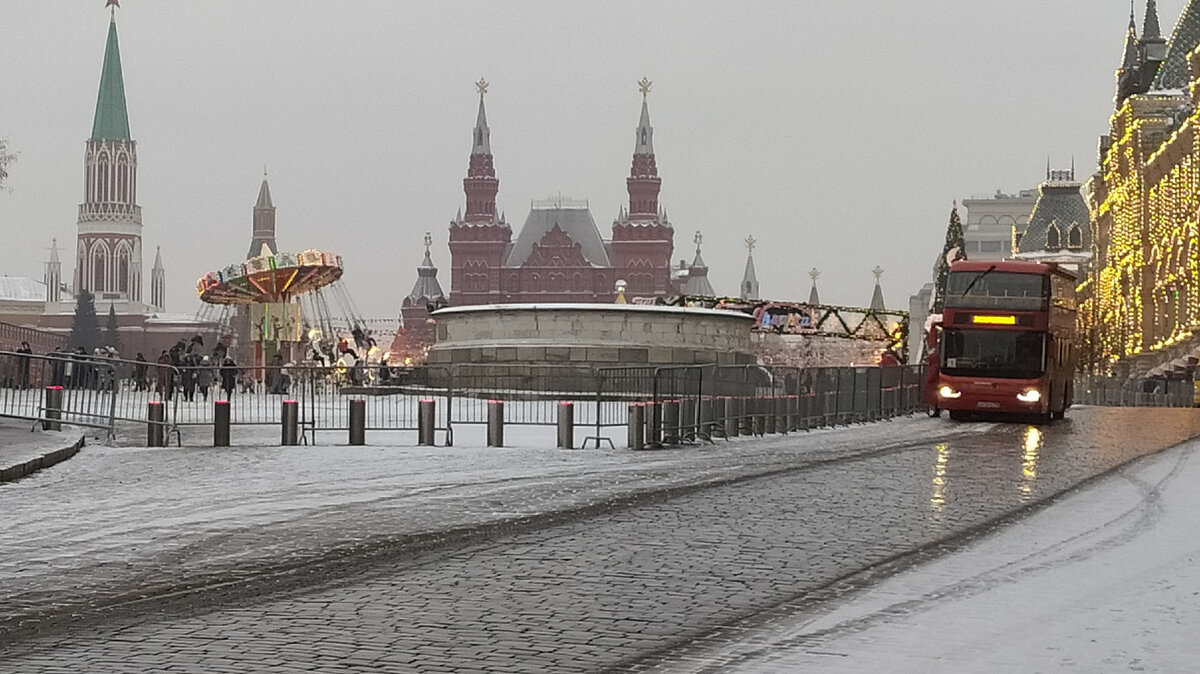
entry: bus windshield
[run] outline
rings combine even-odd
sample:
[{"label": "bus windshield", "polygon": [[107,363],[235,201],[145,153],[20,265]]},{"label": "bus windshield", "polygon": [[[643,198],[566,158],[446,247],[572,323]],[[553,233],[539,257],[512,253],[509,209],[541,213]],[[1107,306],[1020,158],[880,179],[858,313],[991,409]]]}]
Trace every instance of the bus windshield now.
[{"label": "bus windshield", "polygon": [[1049,293],[1048,276],[1037,274],[983,270],[979,271],[953,271],[948,274],[944,306],[948,308],[990,308],[1016,310],[1046,310]]},{"label": "bus windshield", "polygon": [[948,375],[1024,379],[1038,378],[1046,370],[1045,355],[1046,332],[978,329],[947,329],[944,333],[940,368]]}]

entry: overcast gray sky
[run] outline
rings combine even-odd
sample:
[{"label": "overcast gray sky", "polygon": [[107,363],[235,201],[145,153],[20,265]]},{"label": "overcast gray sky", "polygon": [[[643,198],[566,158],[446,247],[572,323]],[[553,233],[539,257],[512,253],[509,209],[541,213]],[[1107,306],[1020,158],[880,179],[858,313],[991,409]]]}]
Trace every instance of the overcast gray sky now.
[{"label": "overcast gray sky", "polygon": [[[168,274],[167,311],[195,312],[195,278],[241,258],[251,237],[251,211],[265,164],[269,168],[281,249],[328,248],[344,255],[347,285],[368,317],[393,316],[414,282],[424,231],[433,232],[440,281],[449,290],[448,222],[464,203],[463,188],[477,103],[474,82],[483,75],[491,84],[486,102],[500,187],[498,205],[518,229],[532,200],[559,193],[588,201],[604,237],[623,203],[640,104],[636,81],[645,75],[655,83],[649,100],[664,204],[676,229],[675,259],[691,258],[693,231],[704,231],[704,254],[716,292],[734,295],[745,264],[744,237],[756,237],[755,262],[764,298],[805,299],[813,265],[825,302],[865,306],[871,297],[873,267],[881,264],[887,305],[903,309],[939,254],[951,202],[968,196],[1032,187],[1043,178],[1047,154],[1062,168],[1074,154],[1081,176],[1094,168],[1097,136],[1106,132],[1129,6],[1125,0],[876,0],[744,2],[620,1],[429,2],[280,0],[181,2],[124,1],[117,15],[131,130],[139,145],[139,199],[144,215],[144,268],[160,244]],[[4,37],[0,65],[0,133],[20,155],[0,202],[1,274],[40,278],[51,236],[71,261],[82,185],[84,139],[90,134],[108,21],[103,0],[0,1]],[[1159,0],[1163,30],[1173,26],[1185,0]]]}]

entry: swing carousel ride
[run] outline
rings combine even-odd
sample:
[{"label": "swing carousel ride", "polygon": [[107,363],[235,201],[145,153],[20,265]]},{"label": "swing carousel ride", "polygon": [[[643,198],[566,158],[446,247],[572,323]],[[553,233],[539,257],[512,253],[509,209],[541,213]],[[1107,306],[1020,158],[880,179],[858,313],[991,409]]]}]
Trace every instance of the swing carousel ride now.
[{"label": "swing carousel ride", "polygon": [[215,319],[222,327],[223,341],[232,342],[239,364],[261,366],[277,362],[296,364],[324,365],[352,368],[361,361],[363,365],[379,364],[384,356],[341,280],[344,268],[341,257],[335,253],[310,249],[300,253],[274,252],[264,243],[259,255],[206,274],[196,283],[198,296],[208,310],[221,312]]}]

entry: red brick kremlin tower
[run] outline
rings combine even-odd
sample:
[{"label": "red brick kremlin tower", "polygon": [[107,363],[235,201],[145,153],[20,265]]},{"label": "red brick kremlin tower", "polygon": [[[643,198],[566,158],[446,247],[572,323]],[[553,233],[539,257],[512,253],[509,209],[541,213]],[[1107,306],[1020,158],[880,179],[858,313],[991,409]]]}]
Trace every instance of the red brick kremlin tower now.
[{"label": "red brick kremlin tower", "polygon": [[496,203],[499,182],[496,176],[490,145],[490,130],[487,123],[484,100],[488,84],[482,78],[476,84],[480,98],[467,177],[463,180],[466,199],[466,214],[461,214],[451,223],[449,238],[451,257],[451,305],[457,306],[496,303],[502,301],[500,272],[512,235],[511,227],[497,216]]},{"label": "red brick kremlin tower", "polygon": [[670,293],[670,263],[673,252],[673,228],[658,201],[662,178],[658,176],[653,145],[653,133],[646,100],[652,83],[644,78],[638,83],[644,99],[637,131],[630,175],[626,180],[629,199],[628,211],[621,214],[612,227],[611,255],[618,279],[626,280],[626,296],[662,296]]},{"label": "red brick kremlin tower", "polygon": [[451,257],[451,306],[503,303],[551,302],[613,302],[617,280],[626,281],[626,296],[648,298],[672,294],[670,271],[674,231],[658,201],[661,182],[656,166],[647,101],[651,83],[644,79],[639,83],[643,97],[640,122],[636,130],[632,168],[626,182],[630,202],[613,224],[612,240],[603,240],[587,202],[561,197],[531,202],[530,212],[516,239],[504,216],[497,217],[496,198],[498,190],[483,99],[488,84],[481,79],[477,84],[480,100],[468,173],[464,181],[466,211],[451,222],[449,238]]}]

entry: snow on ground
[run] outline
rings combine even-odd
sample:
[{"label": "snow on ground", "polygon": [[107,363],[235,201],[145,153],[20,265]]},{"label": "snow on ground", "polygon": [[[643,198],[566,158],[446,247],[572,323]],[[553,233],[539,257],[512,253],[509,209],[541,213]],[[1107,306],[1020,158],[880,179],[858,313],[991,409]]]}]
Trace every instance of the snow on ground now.
[{"label": "snow on ground", "polygon": [[1135,463],[1069,495],[1057,503],[954,554],[897,575],[838,604],[784,618],[751,630],[735,643],[704,654],[689,653],[685,663],[666,666],[667,671],[783,673],[805,671],[836,672],[1028,672],[1063,671],[1100,672],[1130,671],[1173,672],[1198,671],[1200,656],[1200,539],[1197,535],[1200,499],[1200,441],[1193,441]]},{"label": "snow on ground", "polygon": [[44,455],[73,445],[84,433],[68,427],[61,431],[43,431],[40,427],[33,431],[34,422],[12,419],[0,419],[0,469],[21,464]]}]

